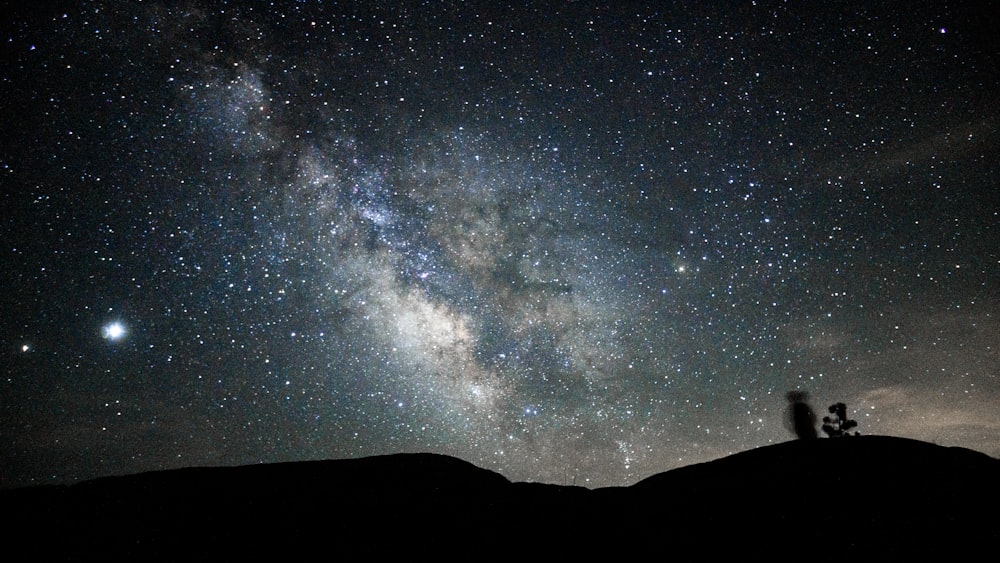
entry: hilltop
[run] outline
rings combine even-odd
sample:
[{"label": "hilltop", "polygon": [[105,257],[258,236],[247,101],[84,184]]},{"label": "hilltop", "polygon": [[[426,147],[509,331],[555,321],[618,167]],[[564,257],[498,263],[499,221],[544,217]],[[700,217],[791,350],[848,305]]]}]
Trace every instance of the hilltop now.
[{"label": "hilltop", "polygon": [[431,555],[452,559],[494,555],[578,555],[594,553],[675,555],[679,558],[770,553],[788,558],[841,559],[852,554],[861,557],[965,553],[1000,545],[1000,460],[969,450],[897,438],[870,436],[789,442],[742,452],[725,458],[657,474],[631,486],[599,489],[511,482],[503,476],[455,458],[434,454],[402,454],[356,459],[217,468],[195,468],[104,478],[68,486],[44,486],[0,493],[8,547],[37,559],[126,559],[130,560],[257,557],[270,553],[324,556]]}]

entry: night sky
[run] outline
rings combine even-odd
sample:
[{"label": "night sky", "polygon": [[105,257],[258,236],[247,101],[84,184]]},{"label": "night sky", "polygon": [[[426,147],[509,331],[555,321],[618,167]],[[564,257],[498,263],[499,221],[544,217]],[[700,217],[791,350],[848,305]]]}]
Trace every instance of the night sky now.
[{"label": "night sky", "polygon": [[0,37],[0,343],[0,487],[53,483],[158,469],[338,458],[425,451],[451,454],[514,479],[596,486],[629,484],[654,473],[793,438],[784,422],[787,390],[806,390],[817,413],[842,400],[862,433],[903,436],[1000,455],[1000,24],[994,10],[951,3],[790,2],[519,2],[107,2],[8,8]]}]

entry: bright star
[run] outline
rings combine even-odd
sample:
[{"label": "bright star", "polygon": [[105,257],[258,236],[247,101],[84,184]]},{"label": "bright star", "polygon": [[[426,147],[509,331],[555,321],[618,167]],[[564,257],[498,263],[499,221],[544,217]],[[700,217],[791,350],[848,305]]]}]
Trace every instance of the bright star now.
[{"label": "bright star", "polygon": [[119,341],[128,333],[123,323],[115,321],[105,325],[102,329],[102,335],[104,339],[111,341]]}]

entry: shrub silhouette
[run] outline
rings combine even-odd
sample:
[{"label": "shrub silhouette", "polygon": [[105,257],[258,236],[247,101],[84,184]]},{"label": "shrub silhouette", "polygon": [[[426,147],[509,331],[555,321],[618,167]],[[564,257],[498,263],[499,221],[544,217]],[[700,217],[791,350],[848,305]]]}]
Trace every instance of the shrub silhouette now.
[{"label": "shrub silhouette", "polygon": [[[850,429],[857,427],[857,422],[847,418],[845,403],[840,402],[830,406],[828,409],[832,416],[824,416],[822,428],[825,433],[830,437],[836,437],[851,436]],[[853,435],[857,436],[861,434],[856,431]]]}]

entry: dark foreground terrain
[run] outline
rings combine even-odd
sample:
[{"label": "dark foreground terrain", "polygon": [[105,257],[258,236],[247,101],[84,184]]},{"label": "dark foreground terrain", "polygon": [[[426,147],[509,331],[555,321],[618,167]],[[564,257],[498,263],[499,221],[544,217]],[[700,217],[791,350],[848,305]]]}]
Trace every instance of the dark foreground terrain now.
[{"label": "dark foreground terrain", "polygon": [[500,475],[454,458],[431,454],[404,454],[360,459],[218,468],[196,468],[100,479],[65,487],[42,487],[0,492],[4,560],[235,560],[239,559],[332,560],[428,556],[450,560],[491,560],[515,556],[522,560],[586,555],[623,561],[626,555],[668,561],[742,555],[788,561],[928,560],[936,557],[994,553],[1000,542],[1000,460],[967,449],[942,447],[913,440],[874,436],[787,442],[656,475],[629,487],[596,489],[510,482]]}]

